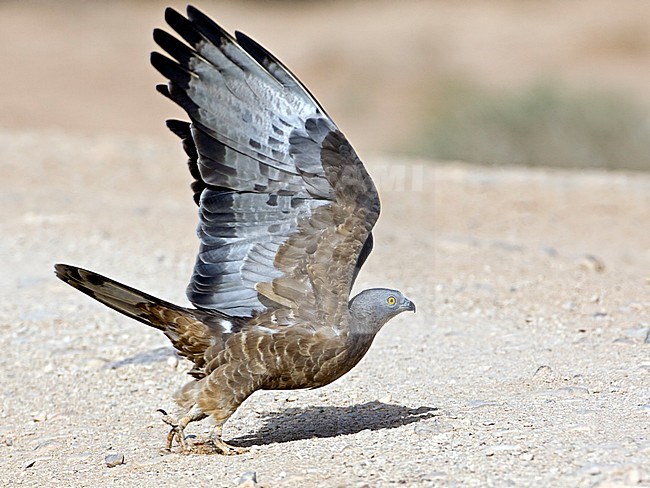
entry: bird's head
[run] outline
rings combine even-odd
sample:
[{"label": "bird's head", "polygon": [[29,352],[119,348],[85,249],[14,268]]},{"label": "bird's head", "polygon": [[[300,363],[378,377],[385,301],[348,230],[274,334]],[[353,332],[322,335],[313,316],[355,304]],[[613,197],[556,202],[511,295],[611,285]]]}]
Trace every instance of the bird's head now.
[{"label": "bird's head", "polygon": [[371,329],[366,332],[373,333],[378,332],[385,323],[400,313],[406,311],[416,312],[416,308],[414,303],[403,295],[400,291],[382,288],[365,289],[349,301],[349,308],[353,321],[357,327],[364,329]]}]

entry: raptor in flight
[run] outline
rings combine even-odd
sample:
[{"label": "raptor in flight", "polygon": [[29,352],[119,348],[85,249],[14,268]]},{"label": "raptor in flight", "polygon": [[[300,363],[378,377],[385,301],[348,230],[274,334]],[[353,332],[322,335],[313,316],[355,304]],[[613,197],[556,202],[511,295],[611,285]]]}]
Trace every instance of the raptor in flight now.
[{"label": "raptor in flight", "polygon": [[246,35],[236,31],[234,38],[194,6],[187,6],[187,18],[169,7],[165,14],[166,22],[184,42],[162,30],[154,30],[154,40],[169,57],[154,51],[150,59],[153,65],[169,82],[156,88],[186,111],[191,122],[168,120],[167,125],[182,141],[194,181],[192,186],[199,209],[198,236],[201,244],[186,296],[196,308],[184,308],[164,301],[90,271],[57,263],[56,276],[75,288],[119,312],[164,332],[180,355],[193,362],[192,380],[175,395],[182,410],[178,419],[165,415],[172,428],[166,441],[169,450],[175,438],[184,450],[188,449],[183,431],[188,423],[210,417],[215,421],[211,439],[219,453],[229,454],[239,451],[222,440],[222,426],[241,404],[255,390],[316,388],[330,383],[352,369],[367,352],[376,334],[387,321],[404,311],[415,311],[415,305],[398,291],[380,288],[365,290],[350,299],[351,289],[360,269],[373,247],[372,230],[381,209],[376,187],[350,144],[312,95],[278,59]]}]

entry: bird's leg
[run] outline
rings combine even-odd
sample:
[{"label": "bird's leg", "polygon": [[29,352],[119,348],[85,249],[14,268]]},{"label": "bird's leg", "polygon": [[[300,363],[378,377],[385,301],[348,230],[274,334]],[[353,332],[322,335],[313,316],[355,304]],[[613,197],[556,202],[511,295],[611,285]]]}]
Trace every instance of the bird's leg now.
[{"label": "bird's leg", "polygon": [[[202,388],[196,399],[197,406],[207,415],[211,416],[214,422],[210,437],[216,451],[224,455],[229,455],[243,453],[245,449],[229,445],[222,440],[222,432],[223,426],[247,397],[259,387],[261,381],[259,377],[247,372],[247,366],[236,361],[232,361],[219,367],[203,380]],[[246,357],[242,352],[242,357]]]},{"label": "bird's leg", "polygon": [[200,420],[207,416],[195,406],[188,412],[188,414],[177,420],[160,408],[159,410],[163,415],[163,422],[172,427],[167,437],[165,451],[169,452],[171,450],[174,438],[177,440],[183,453],[187,453],[189,449],[184,433],[184,429],[190,422]]},{"label": "bird's leg", "polygon": [[210,436],[212,442],[219,453],[225,455],[231,455],[240,454],[244,453],[248,451],[247,449],[230,445],[223,441],[222,438],[223,425],[219,424],[215,424],[212,429]]},{"label": "bird's leg", "polygon": [[168,433],[164,450],[169,453],[171,450],[174,438],[176,438],[181,448],[182,452],[187,452],[187,443],[184,434],[184,429],[189,422],[185,416],[179,420],[168,414],[164,410],[160,409],[159,411],[164,414],[162,420],[172,428]]}]

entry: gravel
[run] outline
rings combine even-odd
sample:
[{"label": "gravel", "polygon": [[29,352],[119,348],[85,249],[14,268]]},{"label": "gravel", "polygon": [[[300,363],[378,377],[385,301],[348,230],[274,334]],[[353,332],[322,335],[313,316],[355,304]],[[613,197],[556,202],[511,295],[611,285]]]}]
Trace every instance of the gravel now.
[{"label": "gravel", "polygon": [[[0,476],[9,486],[234,486],[248,482],[262,486],[599,486],[650,485],[650,344],[646,343],[650,317],[650,234],[646,227],[650,202],[650,176],[644,174],[483,168],[464,165],[365,158],[382,192],[383,213],[376,230],[376,247],[359,278],[358,288],[384,285],[397,287],[418,304],[418,314],[400,316],[386,326],[363,361],[345,377],[322,389],[290,392],[259,392],[250,398],[225,427],[225,439],[250,450],[239,456],[160,454],[167,432],[157,408],[172,410],[171,393],[186,381],[187,362],[176,357],[162,334],[105,308],[53,278],[52,264],[61,261],[87,267],[176,303],[185,304],[184,289],[195,258],[195,215],[182,151],[174,141],[121,137],[76,137],[54,132],[0,132],[0,159],[3,163],[0,254],[3,267],[0,313],[1,374]],[[425,177],[414,189],[394,187],[382,177],[389,164]],[[204,437],[210,426],[205,422],[192,425],[189,433]],[[129,462],[109,470],[109,464],[122,458]]]}]

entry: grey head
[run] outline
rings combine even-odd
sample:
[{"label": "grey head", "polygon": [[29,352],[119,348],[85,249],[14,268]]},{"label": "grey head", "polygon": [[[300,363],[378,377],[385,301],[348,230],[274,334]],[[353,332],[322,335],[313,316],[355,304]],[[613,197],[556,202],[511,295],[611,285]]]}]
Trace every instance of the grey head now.
[{"label": "grey head", "polygon": [[348,305],[352,319],[351,325],[356,332],[375,335],[385,323],[400,313],[406,311],[416,312],[416,308],[414,303],[403,295],[400,291],[396,290],[381,288],[366,289],[350,300]]}]

